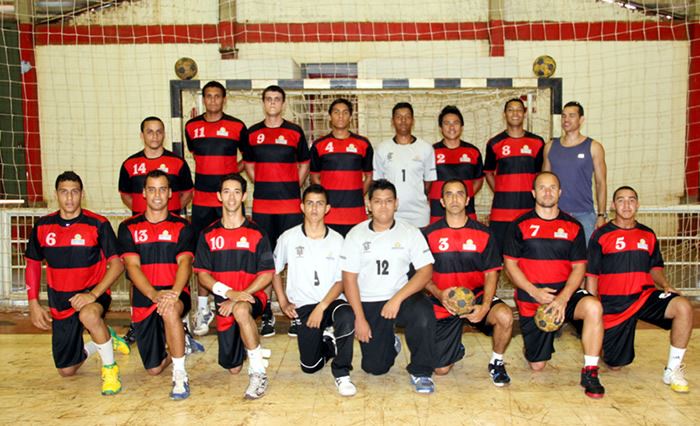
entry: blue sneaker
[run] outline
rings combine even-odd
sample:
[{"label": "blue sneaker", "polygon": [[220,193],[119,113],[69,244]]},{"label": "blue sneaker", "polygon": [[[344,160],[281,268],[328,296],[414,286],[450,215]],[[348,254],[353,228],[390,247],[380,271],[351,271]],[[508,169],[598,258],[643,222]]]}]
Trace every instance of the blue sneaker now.
[{"label": "blue sneaker", "polygon": [[401,341],[399,337],[395,333],[394,338],[395,336],[394,344],[394,348],[396,352],[397,356],[401,351]]},{"label": "blue sneaker", "polygon": [[194,339],[190,333],[185,329],[185,355],[189,355],[193,353],[204,352],[205,348],[203,344]]},{"label": "blue sneaker", "polygon": [[494,364],[488,363],[488,370],[491,377],[492,381],[495,386],[502,387],[510,383],[511,379],[506,371],[504,363],[500,360],[496,360]]},{"label": "blue sneaker", "polygon": [[173,373],[173,381],[172,379],[173,387],[170,393],[170,398],[174,400],[184,400],[190,396],[190,389],[186,372],[179,370],[175,370]]},{"label": "blue sneaker", "polygon": [[429,394],[435,392],[435,385],[431,377],[424,376],[416,377],[411,374],[410,377],[411,382],[415,389],[417,393]]}]

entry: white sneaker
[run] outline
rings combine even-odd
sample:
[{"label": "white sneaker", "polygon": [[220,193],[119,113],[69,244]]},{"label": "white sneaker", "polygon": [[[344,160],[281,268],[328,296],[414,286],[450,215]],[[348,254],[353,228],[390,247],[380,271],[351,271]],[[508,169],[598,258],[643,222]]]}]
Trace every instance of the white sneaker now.
[{"label": "white sneaker", "polygon": [[664,369],[663,382],[671,387],[672,390],[679,393],[689,393],[689,386],[684,374],[685,365],[681,364],[672,370],[667,368]]},{"label": "white sneaker", "polygon": [[263,373],[251,373],[249,376],[249,383],[248,387],[245,392],[244,398],[252,400],[253,399],[257,399],[263,396],[266,390],[268,383],[267,376]]},{"label": "white sneaker", "polygon": [[172,390],[170,394],[170,398],[174,400],[182,400],[188,398],[190,395],[190,389],[188,381],[187,373],[184,371],[178,370],[173,371],[172,380],[173,386]]},{"label": "white sneaker", "polygon": [[338,391],[341,396],[353,396],[356,394],[357,390],[355,386],[352,382],[349,376],[343,376],[341,377],[335,378],[335,383]]},{"label": "white sneaker", "polygon": [[198,310],[196,315],[195,326],[193,331],[195,335],[199,336],[203,336],[208,334],[210,325],[214,318],[214,313],[208,310],[204,311]]}]

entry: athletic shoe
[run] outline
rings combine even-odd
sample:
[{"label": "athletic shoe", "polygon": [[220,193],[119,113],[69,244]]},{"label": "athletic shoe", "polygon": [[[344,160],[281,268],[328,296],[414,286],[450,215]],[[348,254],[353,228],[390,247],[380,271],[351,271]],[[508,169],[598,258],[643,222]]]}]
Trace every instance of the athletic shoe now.
[{"label": "athletic shoe", "polygon": [[326,353],[324,355],[327,360],[332,358],[337,355],[337,344],[333,326],[328,326],[330,327],[325,328],[322,334],[322,338],[323,344],[326,349]]},{"label": "athletic shoe", "polygon": [[352,382],[349,376],[343,376],[341,377],[335,378],[335,383],[338,391],[341,396],[353,396],[356,394],[357,390],[355,386]]},{"label": "athletic shoe", "polygon": [[126,355],[130,354],[130,347],[127,343],[125,339],[117,335],[113,328],[108,326],[108,330],[110,334],[112,340],[112,344],[113,350],[121,353]]},{"label": "athletic shoe", "polygon": [[275,335],[275,331],[274,326],[276,322],[273,314],[269,317],[263,317],[262,320],[260,334],[264,337],[270,337]]},{"label": "athletic shoe", "polygon": [[251,373],[249,376],[249,384],[245,392],[244,398],[247,399],[252,400],[260,398],[264,395],[268,384],[268,380],[266,374],[262,373]]},{"label": "athletic shoe", "polygon": [[299,318],[295,318],[291,319],[290,324],[288,331],[288,336],[292,337],[296,337],[298,333],[298,327],[302,326],[301,325],[301,322]]},{"label": "athletic shoe", "polygon": [[401,351],[401,341],[398,335],[394,335],[395,339],[394,340],[394,348],[396,352],[397,356]]},{"label": "athletic shoe", "polygon": [[419,393],[429,394],[435,392],[435,385],[431,377],[423,376],[417,377],[410,374],[410,378],[411,382],[414,387],[416,392]]},{"label": "athletic shoe", "polygon": [[107,366],[103,366],[101,370],[102,384],[102,395],[114,395],[120,392],[122,388],[119,373],[119,369],[116,363]]},{"label": "athletic shoe", "polygon": [[509,384],[511,380],[505,369],[505,365],[502,360],[496,360],[494,364],[488,363],[488,370],[492,381],[495,386],[501,387]]},{"label": "athletic shoe", "polygon": [[209,327],[214,318],[214,313],[208,310],[204,311],[198,310],[196,316],[195,323],[194,334],[198,336],[203,336],[209,333]]},{"label": "athletic shoe", "polygon": [[206,350],[203,344],[199,342],[190,334],[188,330],[185,330],[185,355],[190,355],[194,353],[203,352]]},{"label": "athletic shoe", "polygon": [[172,380],[173,386],[169,396],[174,400],[184,400],[190,396],[190,390],[187,373],[181,370],[173,370]]},{"label": "athletic shoe", "polygon": [[136,334],[135,330],[134,325],[133,323],[130,323],[129,327],[126,333],[123,337],[124,341],[128,344],[130,345],[136,342]]},{"label": "athletic shoe", "polygon": [[679,393],[685,393],[689,392],[689,386],[684,374],[685,365],[682,364],[671,370],[672,369],[664,368],[663,382],[671,387],[672,390]]},{"label": "athletic shoe", "polygon": [[580,384],[584,389],[585,394],[589,397],[597,399],[604,397],[605,390],[598,378],[599,368],[598,366],[585,366],[581,371],[581,380]]}]

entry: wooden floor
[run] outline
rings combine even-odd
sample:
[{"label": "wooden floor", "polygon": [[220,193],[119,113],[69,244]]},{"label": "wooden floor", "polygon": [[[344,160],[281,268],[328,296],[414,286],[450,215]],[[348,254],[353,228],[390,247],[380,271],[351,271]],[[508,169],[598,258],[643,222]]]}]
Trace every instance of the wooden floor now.
[{"label": "wooden floor", "polygon": [[[526,424],[531,425],[665,424],[684,425],[700,424],[700,338],[696,335],[692,340],[686,357],[691,393],[683,395],[675,393],[662,383],[662,372],[668,353],[668,333],[657,329],[639,329],[637,335],[637,358],[633,365],[618,372],[602,371],[601,377],[607,393],[602,400],[587,399],[578,384],[582,357],[579,342],[568,328],[555,343],[557,350],[550,365],[541,374],[529,371],[522,356],[522,337],[515,336],[506,354],[507,367],[513,382],[506,388],[496,388],[490,382],[486,367],[491,352],[490,339],[478,333],[465,333],[463,339],[468,354],[448,376],[435,378],[436,394],[419,396],[410,387],[405,369],[408,354],[405,342],[396,364],[388,374],[380,377],[371,376],[359,370],[359,346],[355,345],[353,380],[359,393],[350,399],[337,395],[329,366],[314,375],[303,374],[299,369],[296,339],[280,334],[263,340],[263,345],[273,351],[268,372],[270,383],[267,395],[257,401],[244,401],[242,396],[247,385],[247,375],[231,376],[217,364],[217,341],[213,333],[200,339],[208,351],[190,356],[187,361],[192,394],[188,400],[177,402],[169,400],[170,370],[159,377],[147,377],[137,353],[116,356],[122,372],[123,391],[118,396],[100,396],[99,357],[90,358],[75,377],[60,378],[53,367],[49,334],[0,334],[0,357],[6,364],[0,371],[0,424],[187,424],[334,425],[348,424],[391,425],[399,424],[442,425]],[[9,323],[0,319],[0,325]]]}]

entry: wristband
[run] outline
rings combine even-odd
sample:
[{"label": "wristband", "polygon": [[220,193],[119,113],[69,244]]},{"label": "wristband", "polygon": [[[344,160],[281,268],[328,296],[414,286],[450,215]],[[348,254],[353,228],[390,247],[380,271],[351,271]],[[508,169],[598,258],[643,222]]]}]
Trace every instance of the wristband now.
[{"label": "wristband", "polygon": [[227,298],[226,294],[229,290],[233,289],[221,282],[217,281],[218,282],[215,282],[212,288],[212,292],[216,295],[217,295],[223,298]]}]

